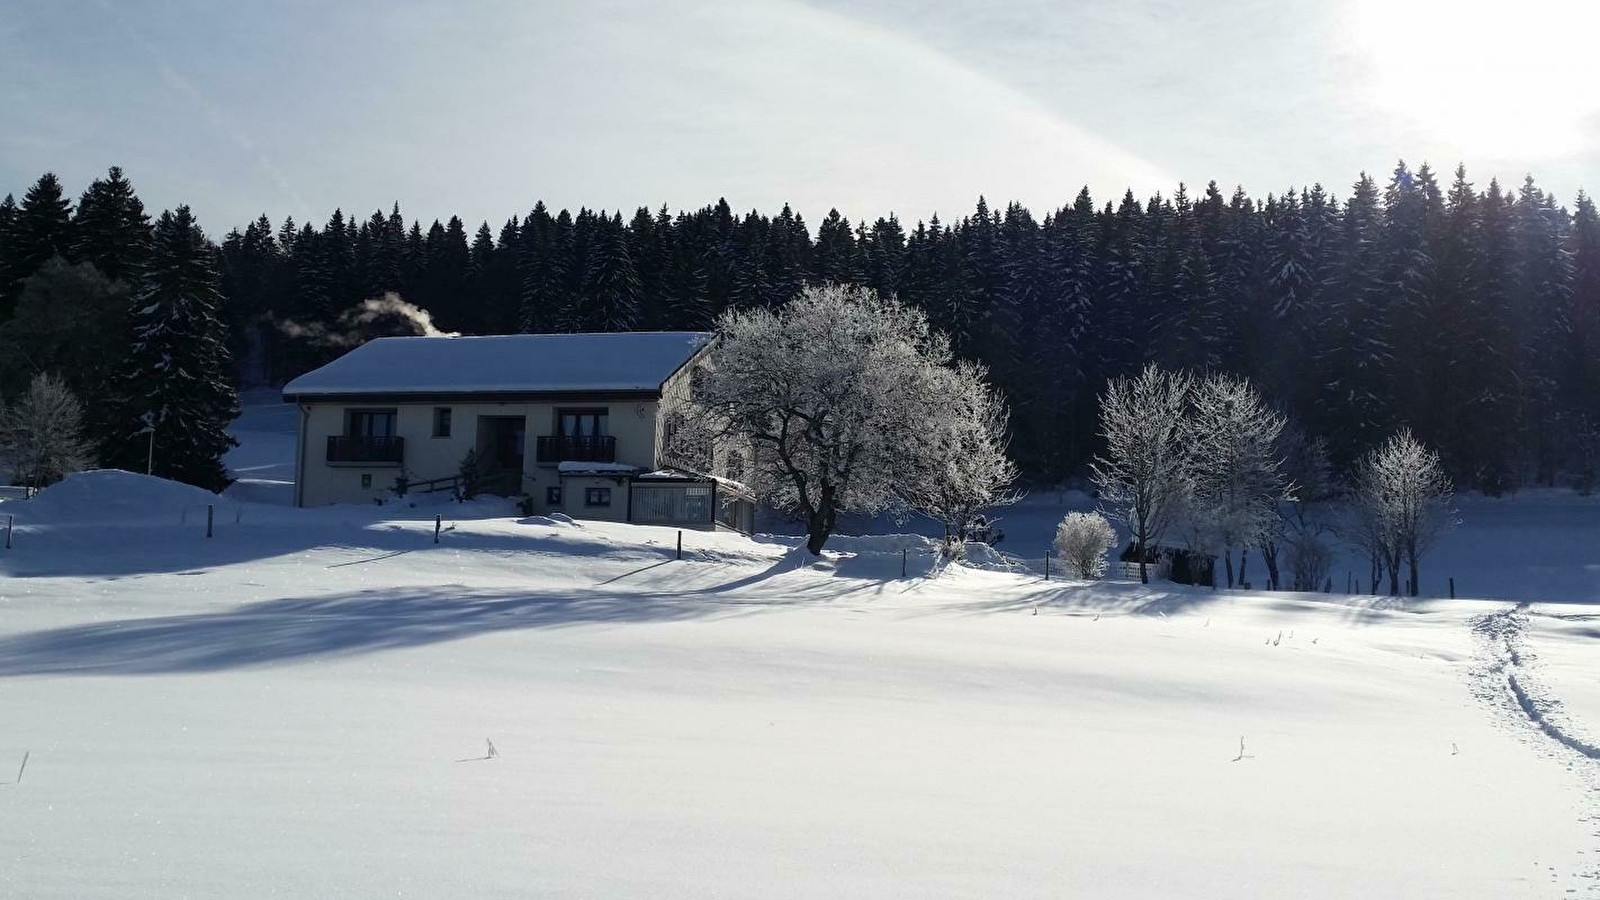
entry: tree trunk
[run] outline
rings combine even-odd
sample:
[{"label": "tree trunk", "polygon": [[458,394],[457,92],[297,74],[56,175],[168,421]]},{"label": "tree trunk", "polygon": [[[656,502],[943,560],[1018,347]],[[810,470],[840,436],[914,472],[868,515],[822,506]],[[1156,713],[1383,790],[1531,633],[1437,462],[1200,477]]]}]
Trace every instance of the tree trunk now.
[{"label": "tree trunk", "polygon": [[1225,547],[1224,552],[1227,586],[1230,589],[1234,587],[1234,571],[1231,547]]},{"label": "tree trunk", "polygon": [[1407,552],[1408,572],[1410,595],[1415,598],[1418,594],[1418,557],[1414,550]]},{"label": "tree trunk", "polygon": [[824,485],[821,491],[821,497],[807,518],[807,550],[813,555],[819,556],[827,539],[832,533],[836,525],[836,510],[834,506],[834,491],[830,486]]},{"label": "tree trunk", "polygon": [[827,526],[819,514],[808,518],[808,533],[806,545],[807,550],[813,555],[820,555],[826,541],[831,534],[831,528]]},{"label": "tree trunk", "polygon": [[1269,541],[1262,546],[1262,557],[1268,572],[1268,585],[1270,590],[1278,590],[1280,586],[1280,573],[1278,567],[1277,553],[1278,549],[1276,543]]}]

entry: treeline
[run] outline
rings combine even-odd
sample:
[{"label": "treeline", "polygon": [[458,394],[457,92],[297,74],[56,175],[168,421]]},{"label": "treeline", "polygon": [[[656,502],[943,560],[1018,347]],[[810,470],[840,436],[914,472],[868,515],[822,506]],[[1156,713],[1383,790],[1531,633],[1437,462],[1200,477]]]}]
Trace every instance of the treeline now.
[{"label": "treeline", "polygon": [[[239,412],[217,271],[218,252],[183,205],[162,213],[152,222],[124,174],[116,168],[89,186],[74,208],[54,174],[41,176],[18,205],[10,195],[0,202],[0,398],[36,410],[24,435],[11,426],[0,440],[15,452],[19,444],[49,442],[50,455],[73,460],[69,465],[15,459],[16,475],[37,487],[85,463],[156,474],[217,490],[227,483],[221,457],[234,442],[225,429]],[[44,397],[64,414],[37,413]],[[75,397],[83,400],[81,421]]]},{"label": "treeline", "polygon": [[[1582,193],[1565,209],[1530,178],[1512,192],[1493,182],[1480,191],[1460,169],[1446,185],[1425,165],[1413,171],[1402,162],[1382,185],[1364,174],[1342,200],[1319,186],[1255,198],[1211,185],[1197,198],[1181,185],[1172,195],[1099,204],[1085,189],[1071,204],[1038,216],[1019,204],[991,210],[981,198],[970,215],[906,226],[893,216],[853,223],[833,211],[813,229],[794,212],[736,214],[724,201],[694,211],[552,212],[541,203],[492,230],[486,222],[470,234],[458,217],[423,228],[394,208],[359,220],[336,211],[323,227],[262,218],[226,234],[216,252],[233,355],[254,374],[279,382],[339,352],[351,308],[389,291],[430,312],[438,328],[466,333],[708,328],[725,309],[780,305],[810,281],[864,284],[918,305],[951,337],[958,354],[984,362],[1011,404],[1014,457],[1034,478],[1053,479],[1080,472],[1097,448],[1098,397],[1108,379],[1147,364],[1246,375],[1303,430],[1324,437],[1342,468],[1403,424],[1439,453],[1457,483],[1499,493],[1525,483],[1594,485],[1600,443],[1600,216]],[[9,298],[47,255],[31,200],[0,206],[0,254]],[[122,261],[68,237],[62,246],[68,259]],[[87,193],[66,229],[100,214]]]}]

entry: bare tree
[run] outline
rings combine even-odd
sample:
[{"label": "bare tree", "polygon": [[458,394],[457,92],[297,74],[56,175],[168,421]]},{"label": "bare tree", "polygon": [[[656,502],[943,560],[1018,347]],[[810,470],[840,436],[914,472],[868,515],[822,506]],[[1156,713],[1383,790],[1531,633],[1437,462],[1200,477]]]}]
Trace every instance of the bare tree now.
[{"label": "bare tree", "polygon": [[1278,502],[1293,492],[1280,470],[1276,444],[1284,426],[1284,417],[1266,405],[1247,380],[1215,373],[1196,383],[1191,393],[1192,416],[1188,419],[1186,447],[1191,459],[1193,494],[1191,513],[1200,518],[1215,536],[1216,545],[1224,559],[1228,587],[1235,585],[1234,549],[1241,550],[1239,578],[1243,579],[1243,552],[1262,543],[1276,522]]},{"label": "bare tree", "polygon": [[43,487],[91,465],[91,456],[82,436],[82,411],[80,403],[62,380],[48,373],[41,373],[34,376],[27,390],[13,403],[0,409],[0,439],[13,457],[19,482],[31,487]]},{"label": "bare tree", "polygon": [[1055,548],[1066,566],[1079,579],[1095,579],[1104,575],[1107,567],[1107,551],[1116,545],[1116,535],[1109,521],[1098,512],[1069,512],[1058,526],[1054,542]]},{"label": "bare tree", "polygon": [[[719,333],[685,408],[685,422],[675,442],[703,446],[709,441],[748,448],[752,458],[743,482],[767,501],[800,514],[806,523],[808,551],[819,554],[843,510],[870,513],[911,507],[913,498],[948,515],[1010,478],[1009,462],[1004,461],[1002,432],[996,431],[998,402],[976,367],[954,370],[948,339],[929,327],[925,314],[861,286],[810,286],[780,310],[728,311],[719,322]],[[929,479],[944,480],[945,501],[926,500]],[[981,444],[988,468],[973,473],[973,449]]]},{"label": "bare tree", "polygon": [[1340,496],[1340,486],[1333,474],[1325,441],[1321,438],[1310,438],[1298,428],[1287,428],[1280,438],[1278,451],[1283,460],[1282,469],[1295,488],[1294,496],[1280,506],[1277,526],[1263,545],[1263,553],[1268,562],[1272,584],[1275,589],[1279,582],[1277,559],[1279,541],[1284,545],[1291,574],[1290,589],[1297,591],[1316,591],[1322,588],[1331,568],[1333,556],[1328,540],[1336,534],[1335,524],[1326,513],[1327,505]]},{"label": "bare tree", "polygon": [[1129,528],[1139,560],[1141,582],[1148,584],[1147,552],[1166,531],[1189,491],[1192,479],[1186,448],[1185,410],[1192,383],[1189,375],[1167,373],[1150,364],[1138,377],[1118,377],[1109,383],[1101,402],[1101,426],[1107,449],[1091,466],[1092,478],[1111,517]]},{"label": "bare tree", "polygon": [[952,556],[968,538],[975,519],[982,510],[1014,504],[1020,495],[1009,488],[1017,477],[1017,468],[1007,455],[1007,410],[1001,395],[987,384],[987,370],[978,363],[962,361],[939,374],[944,402],[935,417],[925,423],[926,433],[916,455],[919,469],[902,489],[907,506],[941,523],[944,531],[943,552]]},{"label": "bare tree", "polygon": [[[1454,491],[1437,454],[1416,441],[1408,429],[1403,429],[1365,456],[1357,470],[1352,498],[1353,524],[1351,543],[1365,551],[1374,565],[1374,587],[1380,566],[1387,573],[1390,595],[1419,593],[1419,559],[1456,520],[1452,504]],[[1406,569],[1406,581],[1402,586],[1400,579],[1402,563]]]}]

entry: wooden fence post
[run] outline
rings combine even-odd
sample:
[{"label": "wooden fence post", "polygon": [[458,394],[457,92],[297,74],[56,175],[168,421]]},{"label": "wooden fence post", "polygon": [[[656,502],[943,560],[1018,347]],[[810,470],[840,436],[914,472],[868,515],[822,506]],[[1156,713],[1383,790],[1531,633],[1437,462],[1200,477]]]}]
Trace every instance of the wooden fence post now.
[{"label": "wooden fence post", "polygon": [[433,543],[437,545],[440,541],[440,534],[442,527],[442,514],[436,514],[436,519],[434,537]]},{"label": "wooden fence post", "polygon": [[676,559],[681,561],[682,557],[683,533],[681,529],[677,531],[677,538]]},{"label": "wooden fence post", "polygon": [[907,549],[903,547],[902,550],[902,568],[901,577],[904,578],[907,574]]},{"label": "wooden fence post", "polygon": [[8,514],[7,521],[5,543],[5,548],[9,551],[12,547],[12,529],[14,516]]},{"label": "wooden fence post", "polygon": [[211,504],[207,504],[207,515],[206,536],[208,539],[213,537],[214,506]]},{"label": "wooden fence post", "polygon": [[1051,551],[1046,549],[1044,560],[1044,581],[1050,581],[1050,569]]},{"label": "wooden fence post", "polygon": [[1456,595],[1454,577],[1449,577],[1449,595],[1451,599],[1455,599]]}]

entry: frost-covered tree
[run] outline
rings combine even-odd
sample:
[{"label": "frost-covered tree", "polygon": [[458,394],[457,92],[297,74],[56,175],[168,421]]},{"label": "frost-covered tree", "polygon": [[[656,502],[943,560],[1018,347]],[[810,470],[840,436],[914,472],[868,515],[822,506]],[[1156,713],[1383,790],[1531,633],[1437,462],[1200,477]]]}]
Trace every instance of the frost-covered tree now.
[{"label": "frost-covered tree", "polygon": [[33,378],[27,390],[12,403],[0,407],[0,442],[11,456],[19,482],[33,488],[46,486],[73,472],[86,468],[92,464],[92,456],[82,436],[82,409],[78,400],[62,380],[48,373],[39,373]]},{"label": "frost-covered tree", "polygon": [[[810,287],[780,309],[729,310],[719,321],[720,335],[696,381],[679,440],[702,444],[706,439],[742,444],[754,451],[745,482],[771,503],[799,514],[807,526],[807,550],[818,555],[836,526],[840,511],[871,513],[907,505],[931,471],[961,466],[940,466],[938,457],[958,452],[962,443],[928,439],[955,427],[949,417],[984,415],[994,402],[951,393],[990,391],[976,370],[952,370],[949,343],[920,312],[865,288],[830,284]],[[971,435],[983,432],[983,423],[968,423]]]},{"label": "frost-covered tree", "polygon": [[1192,483],[1186,441],[1185,411],[1193,380],[1186,374],[1165,372],[1150,364],[1138,376],[1113,378],[1101,399],[1101,429],[1107,448],[1091,467],[1092,478],[1110,515],[1129,529],[1140,564],[1141,582],[1148,584],[1147,551],[1158,541],[1182,509]]},{"label": "frost-covered tree", "polygon": [[119,368],[107,410],[108,432],[102,435],[102,460],[132,470],[143,470],[151,458],[154,474],[217,490],[227,484],[221,455],[237,443],[225,429],[239,413],[237,395],[231,380],[226,328],[216,313],[220,298],[212,251],[186,205],[162,214],[154,229],[150,262],[132,306],[132,341]]},{"label": "frost-covered tree", "polygon": [[1284,417],[1266,405],[1247,379],[1215,374],[1197,382],[1192,392],[1185,444],[1189,453],[1192,496],[1189,512],[1209,528],[1222,555],[1229,588],[1235,584],[1234,550],[1241,550],[1241,580],[1243,573],[1242,553],[1264,542],[1277,520],[1277,507],[1288,491],[1288,484],[1280,471],[1276,443],[1284,427]]},{"label": "frost-covered tree", "polygon": [[1109,521],[1098,512],[1071,512],[1059,523],[1054,541],[1056,552],[1073,575],[1080,580],[1096,579],[1104,575],[1107,567],[1107,553],[1116,543],[1116,534]]},{"label": "frost-covered tree", "polygon": [[1403,429],[1365,456],[1358,470],[1352,499],[1356,526],[1354,541],[1382,564],[1388,575],[1390,595],[1400,595],[1402,588],[1399,580],[1402,563],[1406,568],[1405,591],[1414,597],[1418,592],[1418,571],[1420,558],[1455,521],[1452,484],[1442,469],[1438,455],[1414,439],[1408,429]]},{"label": "frost-covered tree", "polygon": [[943,402],[936,416],[925,423],[926,430],[916,454],[919,469],[902,489],[904,502],[913,510],[942,523],[946,552],[953,552],[953,544],[967,540],[971,526],[981,510],[1013,504],[1019,496],[1010,489],[1018,470],[1007,454],[1007,410],[1003,398],[987,383],[987,372],[980,364],[964,361],[937,373]]}]

